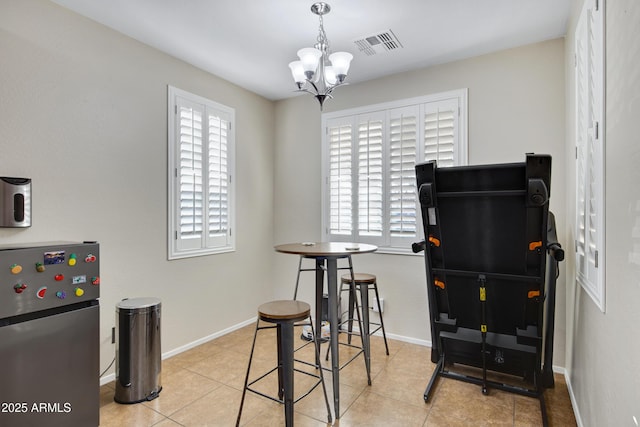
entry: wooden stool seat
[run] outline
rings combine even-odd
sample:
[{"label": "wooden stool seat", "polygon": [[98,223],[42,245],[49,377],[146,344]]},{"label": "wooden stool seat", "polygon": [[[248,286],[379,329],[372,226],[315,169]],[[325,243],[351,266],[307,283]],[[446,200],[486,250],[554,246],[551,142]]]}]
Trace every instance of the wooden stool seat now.
[{"label": "wooden stool seat", "polygon": [[[354,279],[357,284],[375,284],[377,279],[375,275],[370,274],[366,273],[354,273]],[[342,283],[351,283],[351,274],[346,274],[341,277]]]},{"label": "wooden stool seat", "polygon": [[310,316],[310,305],[305,302],[294,300],[279,300],[262,304],[258,308],[258,314],[261,320],[272,323],[284,321],[295,322],[302,321]]}]

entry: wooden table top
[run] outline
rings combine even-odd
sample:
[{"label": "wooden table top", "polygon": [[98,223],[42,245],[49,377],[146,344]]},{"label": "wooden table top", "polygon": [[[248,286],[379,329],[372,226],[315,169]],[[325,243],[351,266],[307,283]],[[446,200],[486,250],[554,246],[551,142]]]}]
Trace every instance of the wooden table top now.
[{"label": "wooden table top", "polygon": [[358,254],[375,252],[379,247],[369,244],[346,242],[304,242],[302,243],[290,243],[275,246],[275,250],[282,253],[295,254],[306,256],[345,256]]}]

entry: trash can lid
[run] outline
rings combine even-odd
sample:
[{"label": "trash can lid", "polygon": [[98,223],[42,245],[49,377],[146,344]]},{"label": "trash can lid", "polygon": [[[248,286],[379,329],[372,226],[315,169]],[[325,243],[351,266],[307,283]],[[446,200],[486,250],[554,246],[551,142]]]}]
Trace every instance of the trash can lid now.
[{"label": "trash can lid", "polygon": [[154,297],[142,297],[140,298],[135,298],[125,299],[119,302],[116,306],[119,309],[129,310],[146,308],[155,306],[159,306],[161,303],[161,299]]}]

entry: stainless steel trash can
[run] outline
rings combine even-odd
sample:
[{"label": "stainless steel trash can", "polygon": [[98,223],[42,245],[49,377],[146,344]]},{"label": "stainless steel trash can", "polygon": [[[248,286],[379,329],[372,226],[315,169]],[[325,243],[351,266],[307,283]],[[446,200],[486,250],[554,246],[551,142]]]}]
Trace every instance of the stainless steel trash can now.
[{"label": "stainless steel trash can", "polygon": [[114,400],[119,403],[136,403],[155,399],[162,389],[161,382],[161,299],[148,297],[146,298],[135,298],[123,300],[116,305],[116,327],[117,331],[116,352],[116,386]]}]

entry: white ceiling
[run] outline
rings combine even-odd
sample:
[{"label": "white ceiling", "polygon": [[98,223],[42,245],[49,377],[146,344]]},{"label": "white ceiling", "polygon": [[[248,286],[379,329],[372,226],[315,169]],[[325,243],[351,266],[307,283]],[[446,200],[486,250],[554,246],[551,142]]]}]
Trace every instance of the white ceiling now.
[{"label": "white ceiling", "polygon": [[[287,64],[296,58],[297,49],[314,46],[318,32],[318,17],[310,12],[312,0],[52,0],[59,4],[142,42],[272,100],[287,98],[297,93]],[[350,51],[354,56],[347,82],[356,83],[392,74],[564,36],[569,13],[570,0],[327,0],[332,11],[324,17],[324,25],[332,51]],[[354,40],[392,30],[403,48],[368,56],[357,49]]]}]

